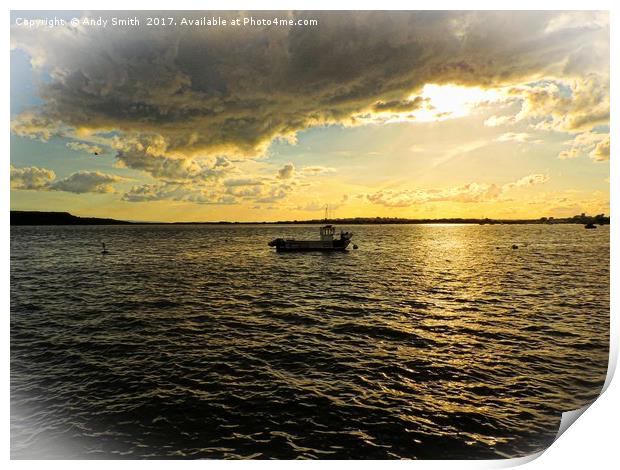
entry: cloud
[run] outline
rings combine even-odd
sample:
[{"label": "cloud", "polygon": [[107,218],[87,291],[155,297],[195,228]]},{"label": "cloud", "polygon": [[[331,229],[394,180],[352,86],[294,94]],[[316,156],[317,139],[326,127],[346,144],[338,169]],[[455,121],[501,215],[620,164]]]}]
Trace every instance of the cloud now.
[{"label": "cloud", "polygon": [[283,200],[287,197],[300,185],[294,180],[281,181],[278,177],[245,177],[241,178],[218,179],[210,181],[164,181],[151,184],[135,185],[130,190],[123,194],[122,199],[127,202],[136,202],[168,200],[190,202],[202,204],[235,204],[247,201],[257,204],[271,203]]},{"label": "cloud", "polygon": [[499,200],[505,193],[515,188],[531,186],[548,182],[549,176],[541,174],[532,174],[515,181],[501,185],[474,182],[459,186],[445,189],[382,190],[366,196],[370,202],[388,207],[409,207],[416,204],[432,202],[446,202],[475,203]]},{"label": "cloud", "polygon": [[[325,212],[326,206],[324,202],[317,200],[312,200],[304,204],[298,205],[294,207],[295,210],[313,212],[318,212],[320,211],[323,215]],[[342,205],[342,203],[330,203],[328,206],[328,214],[329,218],[334,218],[334,211],[338,210]],[[345,202],[344,200],[341,202]]]},{"label": "cloud", "polygon": [[593,160],[601,162],[610,160],[610,137],[608,133],[585,132],[586,133],[577,134],[574,139],[567,143],[571,146],[567,149],[563,150],[558,154],[558,158],[563,159],[568,159],[577,158],[581,156],[589,155]]},{"label": "cloud", "polygon": [[134,134],[129,136],[115,137],[110,144],[117,152],[117,158],[120,166],[141,170],[148,173],[155,178],[178,181],[190,180],[194,181],[217,180],[227,176],[236,171],[235,165],[225,156],[207,157],[188,159],[180,154],[168,153],[168,145],[164,138],[155,134]]},{"label": "cloud", "polygon": [[579,149],[576,147],[570,147],[572,148],[566,150],[562,150],[558,155],[558,158],[564,160],[571,159],[579,157],[580,153]]},{"label": "cloud", "polygon": [[104,151],[102,147],[81,142],[76,142],[72,141],[67,143],[66,146],[71,149],[80,152],[85,152],[91,154],[102,154]]},{"label": "cloud", "polygon": [[120,166],[144,171],[156,178],[168,181],[216,181],[235,173],[237,170],[235,166],[228,158],[223,156],[213,157],[205,157],[198,159],[187,159],[179,155],[166,155],[165,150],[157,146],[164,145],[162,140],[157,139],[151,141],[142,135],[141,142],[129,141],[120,144],[118,138],[113,145],[118,151],[117,158]]},{"label": "cloud", "polygon": [[232,178],[226,180],[222,183],[227,187],[250,186],[259,186],[265,184],[263,180],[258,178]]},{"label": "cloud", "polygon": [[113,183],[125,181],[125,179],[119,176],[95,171],[81,171],[74,173],[63,179],[56,179],[55,173],[51,170],[35,167],[31,167],[17,168],[11,165],[11,189],[24,190],[63,191],[81,194],[84,193],[110,193],[114,192]]},{"label": "cloud", "polygon": [[293,190],[294,186],[286,184],[280,185],[273,185],[266,191],[261,194],[260,197],[253,199],[255,202],[264,204],[277,202],[286,199]]},{"label": "cloud", "polygon": [[318,166],[311,166],[303,167],[300,172],[306,175],[313,175],[311,176],[325,174],[329,173],[333,173],[337,171],[335,168],[331,167],[322,166],[316,165]]},{"label": "cloud", "polygon": [[502,192],[508,191],[513,188],[524,187],[529,187],[534,185],[546,183],[550,179],[548,175],[542,174],[533,174],[520,178],[520,179],[502,186]]},{"label": "cloud", "polygon": [[49,190],[64,191],[80,194],[85,193],[114,193],[113,183],[124,181],[124,179],[116,175],[108,174],[97,171],[79,171],[70,175],[66,178],[56,181],[49,185]]},{"label": "cloud", "polygon": [[71,130],[63,125],[61,121],[50,117],[42,110],[31,111],[33,110],[22,113],[11,121],[11,133],[17,136],[40,140],[46,142],[53,137],[62,137]]},{"label": "cloud", "polygon": [[227,194],[257,203],[271,203],[285,199],[300,185],[297,181],[290,179],[286,179],[286,181],[280,181],[277,179],[264,178],[259,181],[256,179],[249,179],[242,184],[237,180],[234,185],[227,185],[225,190]]},{"label": "cloud", "polygon": [[609,161],[610,157],[610,137],[608,134],[604,139],[597,143],[594,149],[589,154],[591,158],[597,161]]},{"label": "cloud", "polygon": [[387,112],[396,113],[411,112],[421,108],[425,102],[429,100],[417,95],[414,99],[396,100],[389,101],[387,102],[379,101],[372,106],[373,111],[378,112]]},{"label": "cloud", "polygon": [[278,170],[278,178],[283,179],[289,179],[293,177],[295,173],[295,169],[294,164],[290,163],[285,164],[282,168]]},{"label": "cloud", "polygon": [[496,139],[496,141],[501,142],[507,142],[528,143],[542,143],[542,140],[534,138],[531,134],[527,133],[521,133],[509,132],[503,134]]},{"label": "cloud", "polygon": [[254,199],[264,197],[266,196],[264,188],[264,183],[252,180],[248,180],[247,182],[243,182],[239,181],[234,184],[225,185],[226,189],[225,192],[230,195],[240,198]]},{"label": "cloud", "polygon": [[582,213],[595,214],[604,213],[609,214],[609,191],[600,191],[580,190],[570,189],[568,190],[555,190],[538,194],[536,200],[529,203],[530,204],[539,206],[544,210],[544,214],[554,216],[571,216]]},{"label": "cloud", "polygon": [[492,116],[487,119],[484,121],[484,125],[490,127],[495,127],[504,125],[515,121],[515,120],[514,116],[505,115],[503,116]]},{"label": "cloud", "polygon": [[168,200],[191,202],[201,204],[232,204],[238,201],[234,196],[224,194],[205,188],[197,188],[189,183],[164,182],[162,183],[149,184],[138,186],[134,186],[122,196],[122,200],[129,202],[138,202]]},{"label": "cloud", "polygon": [[534,121],[539,129],[556,130],[567,132],[578,132],[589,131],[596,126],[608,124],[610,111],[609,94],[609,77],[593,73],[584,77],[565,82],[558,80],[550,81],[543,84],[513,88],[509,93],[523,100],[522,109],[516,117],[517,121],[527,119]]},{"label": "cloud", "polygon": [[383,190],[367,196],[370,202],[388,207],[407,207],[421,203],[446,201],[463,202],[480,202],[497,198],[501,191],[499,187],[495,185],[482,184],[476,183],[470,183],[468,184],[445,190],[435,189],[405,190]]},{"label": "cloud", "polygon": [[10,170],[11,189],[24,190],[35,190],[46,189],[55,178],[55,173],[51,170],[43,168],[31,167],[17,168],[11,165]]},{"label": "cloud", "polygon": [[[58,135],[88,140],[89,135],[100,140],[115,133],[113,145],[120,163],[166,181],[208,178],[211,171],[223,171],[200,161],[206,157],[254,157],[263,155],[273,140],[284,139],[294,143],[296,133],[312,127],[335,124],[351,126],[374,121],[364,118],[378,113],[412,111],[423,103],[416,95],[428,84],[449,84],[486,88],[513,86],[526,104],[524,115],[544,119],[543,113],[551,113],[553,125],[572,130],[585,129],[608,118],[605,101],[609,63],[609,27],[607,14],[594,12],[415,12],[300,12],[282,13],[292,19],[318,17],[319,26],[310,28],[290,27],[217,28],[185,29],[90,27],[34,29],[11,27],[11,47],[27,52],[36,71],[48,74],[49,80],[42,80],[39,94],[43,104],[16,117],[11,124],[13,134],[46,140]],[[537,101],[539,89],[518,88],[525,84],[538,82],[545,77],[555,77],[573,84],[570,104],[551,88]],[[116,12],[96,12],[108,19]],[[243,13],[224,13],[231,18]]]},{"label": "cloud", "polygon": [[[602,135],[593,132],[597,127],[609,125],[610,108],[609,79],[608,70],[603,73],[590,73],[584,76],[567,80],[553,79],[511,88],[507,94],[521,102],[521,109],[516,115],[492,116],[485,121],[485,126],[498,126],[514,124],[518,122],[529,122],[531,126],[538,130],[570,133],[576,136],[575,141],[571,147],[560,152],[557,158],[564,159],[576,158],[590,150],[591,159],[598,161],[609,161],[609,152],[604,143],[601,144],[600,152],[593,149],[596,142],[591,141],[592,135]],[[497,140],[519,140],[507,138],[510,134],[514,137],[525,134],[507,133]]]}]

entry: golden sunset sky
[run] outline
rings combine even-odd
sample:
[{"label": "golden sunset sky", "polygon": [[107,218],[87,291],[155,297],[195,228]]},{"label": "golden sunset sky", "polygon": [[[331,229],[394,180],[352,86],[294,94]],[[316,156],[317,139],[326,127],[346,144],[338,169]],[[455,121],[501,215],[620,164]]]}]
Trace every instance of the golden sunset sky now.
[{"label": "golden sunset sky", "polygon": [[[138,13],[140,27],[87,26],[25,27],[16,20],[54,17],[50,12],[12,12],[11,49],[11,209],[68,211],[76,215],[147,221],[250,221],[320,218],[327,203],[335,217],[378,216],[424,218],[463,217],[531,218],[609,212],[609,20],[606,12],[420,12],[199,12]],[[146,16],[198,18],[202,17],[317,18],[317,26],[148,27]],[[129,12],[56,12],[57,18],[133,17]]]}]

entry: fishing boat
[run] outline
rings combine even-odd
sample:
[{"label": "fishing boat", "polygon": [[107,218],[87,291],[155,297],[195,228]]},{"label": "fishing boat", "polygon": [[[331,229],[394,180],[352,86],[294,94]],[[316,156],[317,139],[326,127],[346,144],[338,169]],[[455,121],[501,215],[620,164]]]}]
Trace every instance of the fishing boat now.
[{"label": "fishing boat", "polygon": [[[338,239],[336,236],[336,230],[334,226],[328,223],[329,217],[329,206],[325,205],[325,213],[324,224],[319,230],[320,236],[320,240],[302,240],[277,238],[269,242],[267,246],[275,247],[277,252],[294,251],[345,251],[351,242],[353,233],[341,231]],[[353,249],[357,249],[357,245],[353,245]]]},{"label": "fishing boat", "polygon": [[277,252],[292,251],[345,251],[350,244],[353,233],[341,231],[339,237],[336,237],[336,230],[334,226],[330,224],[320,227],[320,240],[302,240],[277,238],[269,242],[267,246],[275,247]]}]

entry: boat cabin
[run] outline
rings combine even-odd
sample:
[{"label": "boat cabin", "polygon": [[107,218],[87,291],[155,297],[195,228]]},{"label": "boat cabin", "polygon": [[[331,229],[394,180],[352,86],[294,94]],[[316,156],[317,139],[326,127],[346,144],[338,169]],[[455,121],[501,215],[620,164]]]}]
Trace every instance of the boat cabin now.
[{"label": "boat cabin", "polygon": [[333,241],[335,233],[335,228],[331,225],[326,225],[320,228],[320,237],[321,241]]}]

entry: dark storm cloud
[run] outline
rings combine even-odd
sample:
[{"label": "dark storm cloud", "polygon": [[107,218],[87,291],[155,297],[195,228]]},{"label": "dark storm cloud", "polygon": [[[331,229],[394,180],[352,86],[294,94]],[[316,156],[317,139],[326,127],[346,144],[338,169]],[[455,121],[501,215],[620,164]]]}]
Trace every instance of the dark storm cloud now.
[{"label": "dark storm cloud", "polygon": [[[608,67],[608,26],[606,14],[580,13],[578,18],[562,12],[420,12],[277,13],[281,16],[318,18],[320,25],[312,27],[126,28],[102,28],[90,27],[42,29],[12,28],[11,47],[26,50],[36,68],[48,71],[52,79],[39,90],[44,104],[13,121],[13,132],[44,139],[70,131],[84,139],[91,133],[117,132],[114,144],[120,161],[127,166],[146,171],[159,178],[177,179],[203,175],[203,169],[185,161],[200,155],[232,155],[255,156],[263,153],[274,138],[294,139],[297,132],[310,127],[335,123],[353,126],[361,113],[410,110],[422,105],[421,98],[409,99],[427,83],[451,83],[488,87],[517,84],[547,76],[581,78],[592,72],[605,74]],[[262,12],[252,16],[272,18],[275,14]],[[175,17],[204,15],[182,12]],[[596,58],[585,52],[596,48]],[[109,18],[117,15],[106,11],[102,16]]]},{"label": "dark storm cloud", "polygon": [[377,102],[373,107],[373,111],[380,112],[410,112],[420,108],[426,100],[419,96],[411,100],[394,100],[387,102]]}]

